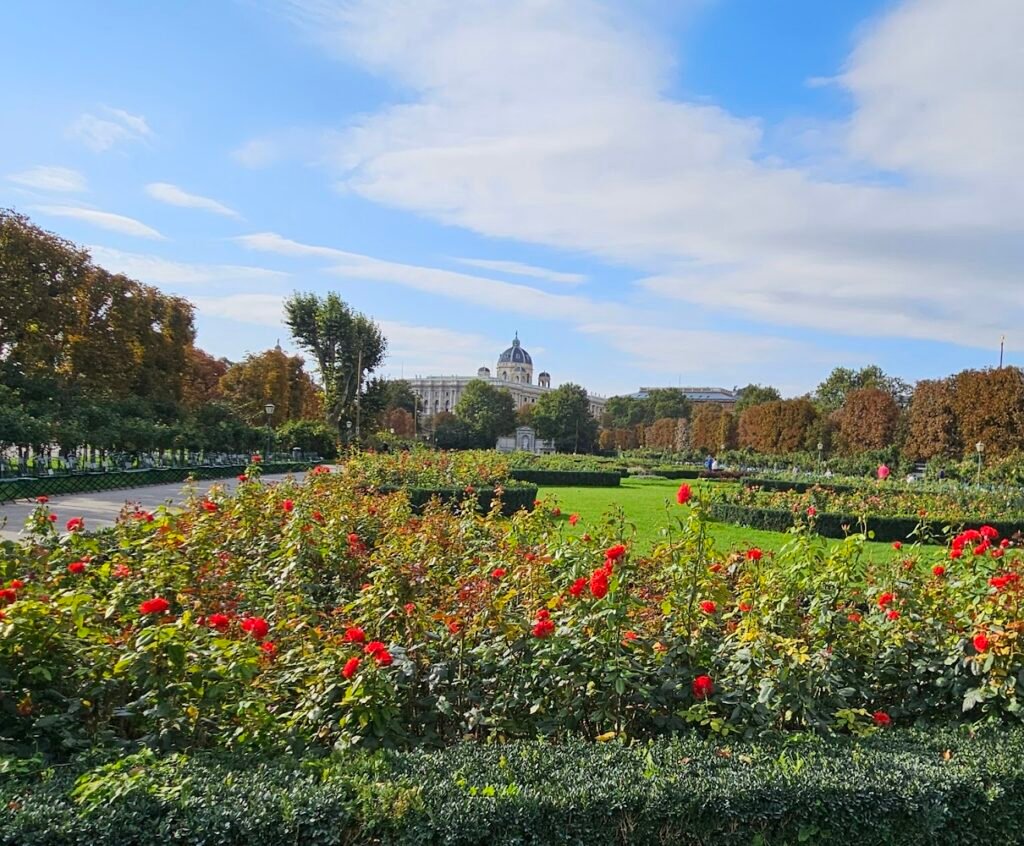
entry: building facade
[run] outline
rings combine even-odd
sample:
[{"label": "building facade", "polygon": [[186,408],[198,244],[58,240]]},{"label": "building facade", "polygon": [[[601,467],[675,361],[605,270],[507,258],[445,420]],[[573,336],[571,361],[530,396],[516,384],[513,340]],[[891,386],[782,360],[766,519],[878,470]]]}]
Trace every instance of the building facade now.
[{"label": "building facade", "polygon": [[655,387],[641,387],[639,391],[629,396],[635,399],[647,399],[651,391],[659,390],[680,390],[693,404],[712,403],[720,405],[725,410],[729,411],[733,409],[739,397],[737,391],[718,387],[696,387],[686,386],[682,387],[666,386],[661,388]]},{"label": "building facade", "polygon": [[[476,376],[432,376],[407,379],[412,391],[420,400],[419,415],[431,416],[440,412],[453,412],[466,386],[473,380],[483,380],[495,386],[510,390],[516,409],[536,403],[539,398],[551,390],[551,375],[541,371],[534,382],[534,367],[532,358],[516,336],[510,347],[499,355],[494,374],[485,366],[478,369]],[[606,398],[588,394],[591,414],[598,418],[604,409]]]}]

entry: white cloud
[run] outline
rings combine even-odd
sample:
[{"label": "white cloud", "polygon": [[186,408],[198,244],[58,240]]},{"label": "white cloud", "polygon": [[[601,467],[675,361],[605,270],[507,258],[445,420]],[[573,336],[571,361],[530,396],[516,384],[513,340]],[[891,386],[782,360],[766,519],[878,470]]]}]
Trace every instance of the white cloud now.
[{"label": "white cloud", "polygon": [[103,116],[85,112],[68,128],[69,135],[83,142],[87,147],[95,152],[104,152],[124,142],[140,142],[151,138],[153,134],[144,117],[131,114],[122,110],[103,106],[101,110]]},{"label": "white cloud", "polygon": [[229,217],[238,218],[241,216],[237,212],[215,200],[199,195],[189,193],[177,186],[169,183],[157,182],[146,184],[146,191],[151,197],[165,203],[180,207],[200,209]]},{"label": "white cloud", "polygon": [[252,284],[278,282],[289,277],[287,273],[258,267],[234,265],[188,263],[169,260],[157,256],[123,251],[101,246],[89,246],[88,249],[96,263],[112,272],[120,273],[149,284],[158,285],[208,285],[221,283],[240,282]]},{"label": "white cloud", "polygon": [[230,153],[231,158],[238,163],[248,168],[257,169],[267,167],[276,162],[281,157],[282,153],[280,146],[276,141],[265,138],[259,138],[250,140]]},{"label": "white cloud", "polygon": [[526,276],[564,284],[577,285],[586,281],[586,276],[576,273],[562,272],[509,260],[491,260],[467,258],[456,258],[460,263],[500,273]]},{"label": "white cloud", "polygon": [[[333,53],[400,82],[411,95],[327,137],[334,171],[348,188],[371,200],[485,234],[576,250],[641,270],[640,303],[666,324],[688,320],[696,303],[707,311],[854,335],[913,337],[984,345],[1022,306],[1018,272],[1024,258],[1024,159],[1018,150],[1023,133],[1024,21],[1017,0],[912,0],[896,6],[860,35],[855,50],[833,81],[853,95],[850,119],[822,128],[807,150],[768,149],[764,125],[710,104],[671,98],[665,93],[675,68],[668,50],[618,12],[629,5],[567,0],[534,3],[446,0],[291,0],[288,11]],[[459,279],[377,264],[371,273],[454,293]],[[560,300],[553,316],[568,316],[576,297]]]},{"label": "white cloud", "polygon": [[392,377],[404,376],[408,378],[418,375],[474,375],[481,366],[492,366],[496,355],[494,342],[478,334],[461,332],[439,327],[414,325],[396,321],[380,320],[379,324],[388,342],[387,358],[382,373]]},{"label": "white cloud", "polygon": [[86,179],[80,172],[69,168],[54,166],[35,166],[24,171],[10,174],[6,177],[9,181],[22,186],[46,192],[63,193],[70,193],[83,192],[87,190]]},{"label": "white cloud", "polygon": [[537,317],[585,320],[611,319],[612,314],[623,314],[623,307],[609,303],[599,303],[585,297],[555,294],[529,286],[437,268],[393,262],[329,247],[304,244],[273,233],[259,233],[235,238],[237,242],[250,249],[294,257],[314,257],[333,261],[330,272],[352,279],[395,284],[426,293],[446,297],[479,307]]},{"label": "white cloud", "polygon": [[153,228],[133,218],[117,214],[84,207],[61,205],[44,205],[34,207],[37,211],[54,216],[76,219],[107,230],[137,237],[160,240],[164,239],[163,235]]},{"label": "white cloud", "polygon": [[234,294],[218,297],[190,297],[191,301],[195,304],[201,315],[224,318],[243,323],[266,326],[281,327],[284,319],[283,296],[273,294],[250,294]]}]

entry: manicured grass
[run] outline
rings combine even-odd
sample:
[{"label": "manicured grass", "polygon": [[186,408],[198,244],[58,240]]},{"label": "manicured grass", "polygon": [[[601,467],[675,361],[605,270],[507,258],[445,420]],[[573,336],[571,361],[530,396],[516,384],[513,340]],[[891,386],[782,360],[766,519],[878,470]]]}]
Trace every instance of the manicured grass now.
[{"label": "manicured grass", "polygon": [[[672,480],[652,480],[625,478],[619,488],[541,487],[539,498],[555,503],[561,508],[563,521],[572,513],[578,513],[581,519],[574,529],[566,525],[566,531],[579,535],[601,524],[619,507],[624,511],[627,536],[635,526],[637,548],[647,551],[663,538],[662,531],[681,510],[675,499],[680,482]],[[757,546],[765,550],[776,550],[790,539],[786,534],[757,530],[724,523],[711,523],[716,546],[723,551]],[[735,490],[735,485],[722,482],[690,482],[693,491],[723,496]],[[869,543],[866,548],[872,556],[889,556],[894,553],[888,543]]]}]

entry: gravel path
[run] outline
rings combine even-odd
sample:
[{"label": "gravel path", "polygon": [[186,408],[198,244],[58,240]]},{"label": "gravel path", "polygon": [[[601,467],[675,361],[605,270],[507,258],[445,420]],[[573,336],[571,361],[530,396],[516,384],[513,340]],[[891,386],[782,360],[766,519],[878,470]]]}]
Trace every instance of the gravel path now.
[{"label": "gravel path", "polygon": [[[62,527],[68,518],[79,516],[84,518],[87,529],[102,528],[113,524],[125,503],[137,504],[145,510],[152,510],[162,504],[177,505],[185,499],[184,483],[172,483],[160,485],[103,492],[54,496],[50,497],[49,507],[58,515],[58,526]],[[0,505],[0,539],[17,540],[28,517],[37,504],[29,499]],[[196,484],[196,489],[201,495],[217,484],[231,491],[238,485],[237,479],[233,478],[202,481]],[[289,473],[263,476],[264,482],[274,482],[289,478]]]}]

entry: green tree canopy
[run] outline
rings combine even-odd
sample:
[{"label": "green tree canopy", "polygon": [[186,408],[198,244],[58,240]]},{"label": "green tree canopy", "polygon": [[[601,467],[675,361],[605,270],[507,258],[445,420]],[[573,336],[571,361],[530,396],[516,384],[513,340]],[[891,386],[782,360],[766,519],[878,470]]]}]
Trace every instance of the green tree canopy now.
[{"label": "green tree canopy", "polygon": [[598,422],[590,412],[590,405],[587,393],[583,387],[572,383],[566,383],[540,397],[535,406],[533,424],[540,438],[553,440],[557,450],[565,452],[592,452],[598,444]]},{"label": "green tree canopy", "polygon": [[513,397],[508,390],[494,386],[482,380],[472,380],[466,385],[454,410],[455,415],[466,424],[472,445],[483,448],[493,448],[498,437],[514,431],[516,424],[516,415]]},{"label": "green tree canopy", "polygon": [[738,413],[749,407],[775,401],[781,400],[781,394],[775,387],[769,386],[763,386],[759,384],[749,384],[739,391],[739,397],[736,403],[735,410]]},{"label": "green tree canopy", "polygon": [[322,298],[314,294],[295,294],[285,302],[286,322],[298,344],[315,357],[323,386],[326,418],[331,425],[340,430],[341,422],[353,419],[356,400],[362,393],[365,377],[383,362],[387,344],[379,326],[366,316],[354,311],[333,292]]}]

